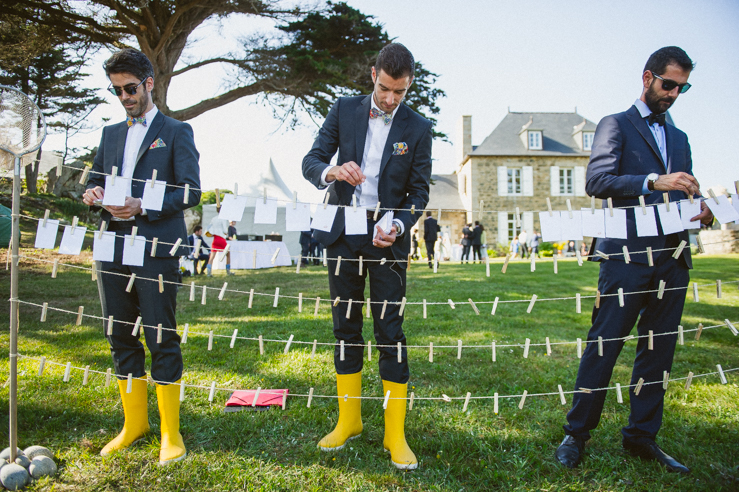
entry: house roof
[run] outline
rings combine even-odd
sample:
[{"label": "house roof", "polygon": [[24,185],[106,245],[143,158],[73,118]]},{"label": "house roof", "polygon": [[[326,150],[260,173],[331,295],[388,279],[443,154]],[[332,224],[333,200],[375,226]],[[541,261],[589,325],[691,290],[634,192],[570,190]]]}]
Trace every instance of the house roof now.
[{"label": "house roof", "polygon": [[[575,113],[543,113],[509,112],[486,139],[469,154],[473,156],[520,155],[543,155],[547,156],[568,155],[580,155],[587,156],[591,153],[580,150],[573,136],[576,131],[595,131],[596,124]],[[528,150],[520,138],[523,127],[534,130],[541,130],[543,138],[543,150]]]},{"label": "house roof", "polygon": [[446,175],[432,175],[431,179],[433,183],[430,187],[430,199],[426,209],[429,210],[436,210],[440,208],[446,210],[464,210],[465,208],[458,193],[458,176],[455,174],[450,174]]}]

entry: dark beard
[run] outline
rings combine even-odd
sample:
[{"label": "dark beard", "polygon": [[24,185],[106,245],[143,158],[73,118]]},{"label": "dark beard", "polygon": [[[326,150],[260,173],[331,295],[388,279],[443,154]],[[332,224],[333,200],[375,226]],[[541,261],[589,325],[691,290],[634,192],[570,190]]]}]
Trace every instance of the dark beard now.
[{"label": "dark beard", "polygon": [[652,112],[656,114],[660,114],[666,112],[671,106],[675,100],[669,97],[660,99],[657,95],[653,88],[653,84],[658,80],[655,78],[647,91],[645,95],[645,101],[647,105]]}]

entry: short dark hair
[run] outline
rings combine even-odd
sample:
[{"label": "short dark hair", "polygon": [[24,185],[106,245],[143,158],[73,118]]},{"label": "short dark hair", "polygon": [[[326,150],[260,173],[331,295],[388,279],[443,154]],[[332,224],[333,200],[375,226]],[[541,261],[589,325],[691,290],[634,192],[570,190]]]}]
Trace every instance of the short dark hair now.
[{"label": "short dark hair", "polygon": [[193,232],[198,232],[196,231],[202,230],[202,226],[200,225],[196,225],[194,228]]},{"label": "short dark hair", "polygon": [[375,68],[378,73],[381,70],[395,79],[400,79],[407,76],[413,77],[415,68],[414,58],[411,52],[403,45],[399,43],[391,43],[382,48],[378,54],[375,64]]},{"label": "short dark hair", "polygon": [[679,66],[682,70],[688,72],[692,71],[695,65],[683,49],[675,46],[668,46],[655,51],[649,58],[644,68],[644,71],[650,71],[655,74],[660,75],[664,74],[668,65],[674,64]]},{"label": "short dark hair", "polygon": [[430,211],[428,211],[427,210],[426,215],[430,217],[432,214],[432,212]]},{"label": "short dark hair", "polygon": [[142,81],[150,77],[154,79],[154,72],[153,65],[145,54],[138,50],[131,48],[125,48],[115,53],[102,64],[108,79],[111,74],[129,73]]}]

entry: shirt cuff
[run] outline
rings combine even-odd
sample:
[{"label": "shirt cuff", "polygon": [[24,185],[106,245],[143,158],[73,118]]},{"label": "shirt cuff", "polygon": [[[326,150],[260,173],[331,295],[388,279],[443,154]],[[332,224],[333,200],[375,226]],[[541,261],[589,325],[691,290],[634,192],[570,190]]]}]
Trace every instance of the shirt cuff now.
[{"label": "shirt cuff", "polygon": [[398,230],[397,236],[402,236],[404,233],[404,226],[402,222],[398,219],[393,219],[393,224],[397,226],[397,230]]},{"label": "shirt cuff", "polygon": [[648,188],[648,181],[649,181],[648,177],[646,178],[645,179],[642,188],[642,195],[648,195],[654,192]]},{"label": "shirt cuff", "polygon": [[140,215],[145,216],[147,215],[147,211],[146,209],[142,209],[140,213]]},{"label": "shirt cuff", "polygon": [[322,173],[320,179],[320,183],[322,187],[327,187],[329,184],[325,179],[329,171],[331,166],[327,166]]}]

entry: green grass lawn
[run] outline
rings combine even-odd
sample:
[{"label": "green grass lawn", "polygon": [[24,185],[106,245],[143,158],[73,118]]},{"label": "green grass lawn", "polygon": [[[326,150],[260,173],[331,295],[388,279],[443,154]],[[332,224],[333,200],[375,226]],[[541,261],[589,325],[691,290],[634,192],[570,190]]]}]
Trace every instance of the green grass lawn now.
[{"label": "green grass lawn", "polygon": [[[364,435],[337,453],[321,453],[315,445],[334,426],[338,415],[336,399],[314,398],[309,409],[305,397],[289,397],[286,410],[222,412],[229,392],[218,391],[210,404],[207,390],[189,389],[181,411],[182,433],[189,452],[186,461],[167,467],[158,467],[159,421],[153,387],[148,394],[152,432],[143,443],[122,454],[102,460],[98,452],[120,429],[123,418],[118,390],[97,374],[83,387],[81,371],[72,371],[71,382],[63,383],[64,366],[48,365],[39,379],[37,362],[25,358],[19,361],[19,446],[42,444],[54,451],[61,466],[56,479],[37,482],[30,490],[78,491],[123,490],[547,490],[739,490],[739,372],[727,373],[728,385],[722,385],[718,376],[695,379],[687,392],[682,381],[670,383],[665,404],[665,420],[657,442],[667,451],[694,470],[688,477],[666,473],[656,464],[628,457],[621,449],[620,430],[628,418],[628,392],[624,389],[624,404],[617,403],[614,391],[609,393],[600,425],[586,448],[585,462],[574,471],[561,468],[554,457],[572,397],[562,406],[558,396],[528,397],[521,411],[518,398],[501,399],[499,415],[493,413],[493,399],[473,399],[463,414],[463,396],[521,395],[573,389],[578,363],[576,345],[554,345],[551,357],[542,346],[532,346],[527,360],[522,357],[525,338],[533,344],[567,342],[586,337],[593,300],[583,299],[582,314],[576,313],[575,300],[538,302],[528,315],[528,302],[499,304],[495,317],[490,315],[491,304],[480,305],[479,317],[466,301],[506,300],[595,295],[598,265],[560,260],[558,275],[553,275],[551,262],[540,262],[532,274],[527,263],[512,263],[504,276],[496,262],[486,278],[484,265],[443,265],[435,275],[422,263],[413,265],[408,277],[408,301],[445,301],[449,297],[459,303],[453,311],[448,305],[429,306],[426,320],[419,305],[408,305],[404,325],[409,345],[435,345],[433,364],[428,361],[428,349],[410,349],[411,390],[418,397],[453,396],[453,402],[416,400],[405,424],[408,441],[421,463],[415,472],[396,472],[382,448],[383,417],[381,400],[363,401]],[[332,342],[330,308],[324,303],[317,317],[309,300],[299,314],[296,301],[281,299],[278,307],[272,307],[273,298],[256,296],[251,310],[247,308],[248,296],[228,293],[222,302],[212,290],[205,306],[189,300],[189,288],[183,288],[178,297],[178,323],[189,323],[191,333],[183,348],[186,383],[209,387],[214,380],[219,388],[289,388],[292,393],[306,394],[312,386],[317,396],[335,394],[332,348],[320,346],[312,359],[310,345],[293,344],[289,353],[283,355],[284,343],[265,343],[265,355],[260,355],[257,342],[240,340],[230,349],[230,336],[236,328],[241,336],[287,340]],[[112,365],[101,322],[87,318],[76,327],[75,316],[49,310],[46,323],[39,322],[41,308],[21,305],[19,353],[103,371]],[[705,284],[724,281],[722,299],[717,299],[715,286],[701,287],[699,304],[688,294],[682,322],[685,330],[739,320],[739,256],[697,257],[690,281]],[[57,279],[50,278],[50,264],[25,259],[21,266],[20,299],[74,311],[83,304],[86,314],[101,315],[97,289],[88,272],[61,267]],[[296,275],[293,267],[237,273],[235,277],[196,278],[196,284],[219,288],[228,279],[229,289],[295,295],[329,297],[325,268],[311,267]],[[685,333],[685,346],[677,346],[672,378],[715,371],[718,363],[725,369],[739,367],[738,339],[726,328],[705,330],[697,343],[693,332]],[[628,386],[636,343],[630,340],[623,351],[611,382]],[[371,363],[365,360],[364,395],[382,396],[375,349]],[[8,331],[0,333],[0,379],[8,379]],[[0,295],[8,299],[9,273],[0,271]],[[208,352],[208,337],[191,334],[212,331],[229,337],[216,339]],[[496,362],[491,361],[490,344],[494,341],[519,347],[498,348]],[[466,348],[457,360],[457,340],[487,348]],[[8,386],[0,388],[0,408],[8,408]],[[0,438],[7,442],[7,412],[3,409]],[[373,341],[371,324],[366,322],[365,337]],[[24,254],[44,256],[32,249]]]}]

